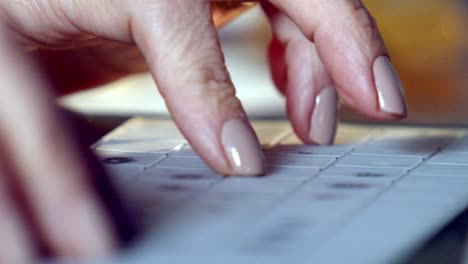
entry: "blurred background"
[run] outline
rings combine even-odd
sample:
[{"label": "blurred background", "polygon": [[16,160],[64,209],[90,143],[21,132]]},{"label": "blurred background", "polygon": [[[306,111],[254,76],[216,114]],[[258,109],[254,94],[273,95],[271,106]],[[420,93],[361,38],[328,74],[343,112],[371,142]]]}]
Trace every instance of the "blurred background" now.
[{"label": "blurred background", "polygon": [[[376,18],[396,68],[403,82],[409,102],[409,116],[404,124],[459,125],[468,125],[468,47],[467,43],[468,19],[468,1],[464,0],[363,0]],[[271,80],[266,57],[266,51],[270,37],[270,29],[261,9],[257,6],[244,13],[232,22],[223,27],[219,32],[228,67],[238,90],[238,94],[251,118],[265,118],[272,119],[285,117],[284,99],[277,92]],[[60,98],[60,103],[73,110],[88,116],[101,116],[124,117],[136,115],[167,117],[166,108],[149,74],[140,74],[123,79],[111,84],[88,91],[80,92]],[[345,108],[341,112],[341,120],[367,122]]]}]

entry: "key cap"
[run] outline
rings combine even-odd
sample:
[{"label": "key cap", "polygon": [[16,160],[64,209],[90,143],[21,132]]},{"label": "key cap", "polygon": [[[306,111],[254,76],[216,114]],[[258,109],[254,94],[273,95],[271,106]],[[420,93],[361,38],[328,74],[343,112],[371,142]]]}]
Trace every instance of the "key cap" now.
[{"label": "key cap", "polygon": [[403,157],[399,156],[377,155],[369,155],[353,154],[345,157],[336,163],[337,166],[350,166],[373,167],[406,168],[412,168],[416,166],[421,162],[422,162],[422,158],[416,157]]},{"label": "key cap", "polygon": [[152,183],[179,184],[183,184],[193,186],[205,186],[207,187],[223,179],[223,176],[208,170],[198,170],[194,171],[178,169],[153,168],[143,172],[139,174],[136,180],[143,182]]},{"label": "key cap", "polygon": [[99,157],[100,161],[104,168],[109,174],[113,180],[115,180],[117,184],[125,183],[135,178],[139,174],[143,172],[145,168],[149,167],[156,163],[160,160],[164,158],[165,156],[161,154],[150,154],[121,152],[109,151],[96,151],[97,156]]},{"label": "key cap", "polygon": [[112,132],[109,136],[106,136],[105,139],[109,138],[118,139],[145,140],[143,139],[155,140],[153,139],[176,140],[180,140],[185,141],[183,136],[173,122],[158,121],[154,121],[147,119],[133,119],[128,122]]},{"label": "key cap", "polygon": [[437,164],[424,164],[413,171],[412,174],[416,175],[427,176],[452,177],[467,177],[468,179],[468,165],[459,165]]},{"label": "key cap", "polygon": [[444,151],[449,152],[455,152],[468,153],[468,136],[465,136],[458,139],[444,149]]},{"label": "key cap", "polygon": [[155,165],[157,166],[155,167],[162,168],[170,168],[188,170],[198,169],[205,170],[212,170],[205,163],[204,161],[199,158],[193,157],[176,157],[170,156]]},{"label": "key cap", "polygon": [[265,177],[265,181],[288,180],[300,182],[303,182],[316,176],[319,172],[319,168],[296,167],[276,167],[270,166],[272,167],[268,167]]},{"label": "key cap", "polygon": [[200,157],[197,154],[190,146],[186,145],[179,150],[171,153],[172,156],[179,157]]},{"label": "key cap", "polygon": [[468,165],[468,152],[464,153],[452,152],[443,152],[434,156],[426,162],[432,164],[446,164],[451,165],[449,164],[456,165]]},{"label": "key cap", "polygon": [[100,160],[103,165],[112,167],[113,166],[135,166],[144,168],[149,167],[153,165],[164,158],[165,158],[165,154],[147,153],[127,152],[113,151],[109,151],[97,150],[96,153]]},{"label": "key cap", "polygon": [[301,167],[321,168],[325,167],[337,159],[332,156],[307,155],[286,155],[270,154],[266,154],[266,161],[269,166],[278,167]]},{"label": "key cap", "polygon": [[331,146],[299,145],[278,145],[271,148],[264,150],[268,153],[277,154],[285,154],[285,155],[289,154],[300,155],[324,155],[337,156],[335,157],[341,156],[348,152],[352,147],[352,145],[343,145]]},{"label": "key cap", "polygon": [[362,167],[340,166],[332,166],[327,169],[320,174],[320,177],[329,178],[329,177],[346,178],[359,178],[365,180],[375,180],[392,181],[404,175],[407,171],[407,169],[399,168],[382,168]]},{"label": "key cap", "polygon": [[96,150],[112,151],[135,152],[160,153],[169,153],[173,151],[185,143],[183,140],[161,139],[111,139],[98,143]]},{"label": "key cap", "polygon": [[396,183],[393,188],[398,188],[407,190],[424,191],[439,191],[444,192],[448,194],[456,192],[468,193],[467,185],[468,187],[468,177],[445,177],[429,176],[425,176],[410,174],[401,180]]},{"label": "key cap", "polygon": [[437,151],[439,148],[437,145],[433,146],[420,146],[416,147],[408,146],[404,146],[395,145],[397,146],[387,145],[383,146],[379,145],[363,145],[355,148],[352,154],[362,154],[373,155],[371,154],[381,155],[402,156],[419,157],[423,158],[428,156]]},{"label": "key cap", "polygon": [[320,178],[311,181],[305,184],[301,190],[302,193],[313,192],[321,192],[343,194],[348,194],[352,195],[361,196],[375,195],[381,192],[386,189],[389,185],[389,183],[377,182],[370,182],[366,180],[360,179],[346,179]]},{"label": "key cap", "polygon": [[269,193],[284,194],[292,191],[303,183],[300,181],[293,181],[287,180],[279,181],[271,181],[266,178],[256,177],[253,178],[249,177],[231,177],[225,179],[215,186],[214,189],[216,191],[231,191],[249,193]]}]

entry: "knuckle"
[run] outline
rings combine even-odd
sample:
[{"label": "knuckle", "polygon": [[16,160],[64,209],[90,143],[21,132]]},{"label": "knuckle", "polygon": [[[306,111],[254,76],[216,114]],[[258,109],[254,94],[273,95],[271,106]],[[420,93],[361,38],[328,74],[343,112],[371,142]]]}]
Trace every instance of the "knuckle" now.
[{"label": "knuckle", "polygon": [[[225,66],[217,61],[212,61],[209,59],[201,59],[199,65],[196,66],[192,65],[185,70],[186,74],[182,79],[185,84],[180,86],[182,90],[171,90],[171,95],[176,101],[180,101],[181,96],[184,97],[182,101],[191,102],[192,107],[199,107],[216,114],[224,115],[229,112],[241,112],[241,104],[235,94],[235,90],[233,84]],[[186,108],[186,105],[181,106]]]},{"label": "knuckle", "polygon": [[365,54],[372,54],[377,51],[379,52],[385,49],[382,38],[375,19],[364,6],[363,6],[355,10],[354,15],[357,26],[360,30],[357,31],[357,39],[361,41],[361,43],[366,43],[365,47],[369,49]]}]

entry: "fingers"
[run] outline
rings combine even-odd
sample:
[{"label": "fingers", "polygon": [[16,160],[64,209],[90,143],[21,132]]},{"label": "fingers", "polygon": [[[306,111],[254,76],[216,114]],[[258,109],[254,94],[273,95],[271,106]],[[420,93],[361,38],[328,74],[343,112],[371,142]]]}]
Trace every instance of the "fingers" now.
[{"label": "fingers", "polygon": [[0,221],[0,234],[1,238],[0,243],[0,263],[32,263],[35,256],[36,255],[34,242],[33,243],[26,224],[23,220],[13,197],[13,193],[7,180],[7,178],[10,174],[6,168],[5,163],[0,162],[0,210],[1,214]]},{"label": "fingers", "polygon": [[156,7],[151,5],[135,8],[132,20],[132,29],[136,43],[142,50],[175,122],[193,147],[204,160],[218,172],[228,175],[258,175],[264,173],[264,165],[262,153],[257,138],[237,97],[230,76],[227,71],[215,28],[211,18],[211,7],[209,1],[201,0],[186,1],[182,0],[164,2]]},{"label": "fingers", "polygon": [[363,5],[360,0],[346,0],[332,1],[310,0],[306,1],[296,0],[285,1],[279,0],[271,0],[270,2],[280,9],[291,18],[305,36],[315,44],[317,51],[345,104],[353,108],[358,112],[366,116],[380,120],[395,120],[406,116],[406,103],[401,83],[390,61],[375,22]]},{"label": "fingers", "polygon": [[70,137],[66,126],[57,113],[51,96],[42,81],[6,40],[11,38],[4,31],[0,30],[0,68],[5,70],[0,71],[0,134],[5,145],[5,157],[9,157],[14,171],[11,175],[15,175],[14,182],[23,195],[34,219],[34,223],[51,252],[60,256],[83,257],[108,254],[115,245],[115,239],[110,227],[110,222],[95,194],[89,188],[90,171],[84,164],[82,155]]},{"label": "fingers", "polygon": [[333,143],[337,124],[337,108],[338,98],[334,85],[317,52],[315,45],[306,38],[289,18],[271,5],[264,1],[263,6],[273,28],[274,35],[270,49],[270,65],[275,83],[286,96],[288,113],[292,125],[296,133],[304,142],[327,145]]}]

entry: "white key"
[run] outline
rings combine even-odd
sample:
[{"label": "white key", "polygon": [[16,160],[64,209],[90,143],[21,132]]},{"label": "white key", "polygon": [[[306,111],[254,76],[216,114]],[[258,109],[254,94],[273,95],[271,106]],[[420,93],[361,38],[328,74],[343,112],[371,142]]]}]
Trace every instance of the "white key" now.
[{"label": "white key", "polygon": [[[380,196],[377,202],[380,203],[410,206],[415,206],[415,207],[429,204],[435,207],[440,207],[449,206],[458,203],[468,198],[468,194],[452,193],[446,191],[436,190],[424,190],[420,186],[417,190],[413,189],[409,189],[405,186],[395,186],[389,191]],[[430,187],[426,189],[430,189]]]},{"label": "white key", "polygon": [[363,145],[357,147],[353,150],[353,154],[366,154],[368,155],[373,154],[382,155],[403,156],[426,157],[430,155],[439,149],[438,146],[423,146],[419,147],[401,146],[393,146],[389,145],[384,146],[374,145]]},{"label": "white key", "polygon": [[345,157],[341,160],[336,163],[337,166],[350,166],[373,167],[378,167],[401,168],[412,168],[422,162],[422,158],[416,157],[389,156],[385,155],[367,155],[353,154]]},{"label": "white key", "polygon": [[198,170],[194,171],[177,169],[155,168],[145,170],[145,171],[138,175],[137,180],[142,182],[155,183],[159,183],[176,184],[180,183],[185,184],[196,186],[209,186],[222,179],[223,179],[223,176],[208,170]]},{"label": "white key", "polygon": [[464,153],[452,152],[443,152],[438,154],[437,154],[427,161],[427,163],[436,164],[445,164],[464,165],[468,165],[468,152]]},{"label": "white key", "polygon": [[468,193],[468,177],[445,177],[429,176],[425,176],[410,174],[395,184],[393,188],[408,190],[423,191],[440,191],[449,194],[456,192]]},{"label": "white key", "polygon": [[163,168],[170,168],[181,169],[190,170],[194,169],[211,170],[205,162],[199,158],[193,157],[178,157],[168,156],[167,158],[156,164],[156,167]]},{"label": "white key", "polygon": [[383,191],[389,186],[389,183],[379,182],[371,182],[366,180],[360,179],[352,179],[354,178],[346,179],[322,178],[319,178],[306,183],[300,191],[302,193],[318,193],[343,195],[364,196],[374,196]]},{"label": "white key", "polygon": [[288,155],[270,154],[266,154],[266,161],[269,166],[280,167],[300,167],[305,168],[309,167],[316,168],[321,168],[325,167],[337,159],[333,156],[305,155]]},{"label": "white key", "polygon": [[354,145],[343,145],[329,146],[295,145],[278,145],[271,148],[264,150],[268,153],[277,154],[283,154],[306,155],[320,155],[341,156],[348,152]]},{"label": "white key", "polygon": [[371,199],[369,196],[360,196],[329,190],[318,190],[302,190],[288,197],[286,201],[282,203],[276,208],[279,213],[298,215],[306,215],[310,218],[312,218],[316,221],[321,221],[325,222],[338,219],[362,206]]},{"label": "white key", "polygon": [[332,166],[327,169],[320,174],[320,177],[324,177],[326,178],[330,177],[345,178],[357,178],[365,180],[375,180],[392,181],[404,175],[409,170],[401,168],[382,168],[362,167],[340,166]]},{"label": "white key", "polygon": [[153,122],[149,120],[132,120],[117,129],[110,134],[110,138],[117,139],[161,139],[184,140],[183,136],[173,122]]},{"label": "white key", "polygon": [[[278,210],[266,216],[268,217],[250,226],[246,226],[245,237],[240,239],[239,254],[250,256],[246,263],[250,262],[257,263],[277,263],[275,260],[282,260],[278,263],[288,263],[292,256],[305,245],[310,248],[316,247],[322,240],[325,234],[329,232],[331,222],[317,217],[322,215],[320,213],[308,212],[304,210],[301,212],[297,211],[295,212]],[[251,258],[262,258],[263,262],[257,262]]]},{"label": "white key", "polygon": [[103,167],[104,169],[109,175],[114,182],[120,185],[121,184],[125,184],[135,179],[138,174],[142,173],[144,168],[143,167],[133,166],[126,166],[118,165],[120,166],[111,165],[113,166],[105,165]]},{"label": "white key", "polygon": [[172,156],[181,157],[199,157],[198,155],[190,146],[186,145],[179,150],[171,153]]},{"label": "white key", "polygon": [[114,151],[133,152],[137,152],[160,153],[168,153],[173,151],[185,143],[183,140],[164,139],[110,139],[99,143],[95,149],[102,150]]},{"label": "white key", "polygon": [[294,190],[303,183],[300,181],[293,181],[287,180],[279,181],[271,181],[266,178],[258,177],[231,177],[223,180],[218,184],[214,188],[215,191],[229,191],[249,193],[270,193],[285,194]]},{"label": "white key", "polygon": [[186,198],[197,190],[190,187],[191,186],[161,184],[155,183],[152,184],[137,182],[134,181],[126,186],[120,186],[123,190],[122,194],[126,199],[130,201],[132,206],[139,209],[158,208],[165,207]]},{"label": "white key", "polygon": [[268,167],[265,177],[265,181],[286,180],[298,181],[302,182],[306,180],[310,179],[316,176],[319,172],[319,168],[291,167],[276,167],[270,166],[272,167]]},{"label": "white key", "polygon": [[458,139],[454,142],[445,148],[444,147],[444,151],[451,152],[455,152],[468,153],[468,136],[464,136],[464,137]]},{"label": "white key", "polygon": [[421,166],[414,170],[412,174],[425,176],[425,175],[429,176],[452,177],[463,177],[468,178],[468,165],[457,165],[437,164],[425,164]]},{"label": "white key", "polygon": [[135,166],[144,168],[149,167],[153,165],[159,161],[165,158],[165,154],[155,153],[145,153],[129,152],[113,151],[109,151],[97,150],[96,153],[100,160],[102,164],[109,167],[122,166]]}]

